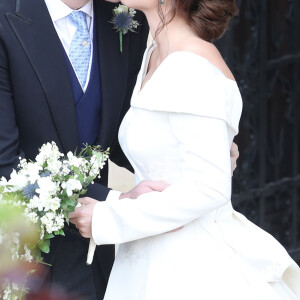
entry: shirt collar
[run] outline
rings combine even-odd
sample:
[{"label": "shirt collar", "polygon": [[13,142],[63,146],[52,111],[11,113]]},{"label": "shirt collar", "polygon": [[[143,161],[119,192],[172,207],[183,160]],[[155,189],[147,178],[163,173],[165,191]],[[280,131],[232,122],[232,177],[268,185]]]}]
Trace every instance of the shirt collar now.
[{"label": "shirt collar", "polygon": [[[48,9],[50,15],[53,21],[54,22],[60,19],[67,17],[73,10],[68,6],[60,0],[44,0]],[[93,16],[93,1],[89,0],[86,5],[85,5],[77,11],[81,11],[85,13],[90,17],[92,18]]]}]

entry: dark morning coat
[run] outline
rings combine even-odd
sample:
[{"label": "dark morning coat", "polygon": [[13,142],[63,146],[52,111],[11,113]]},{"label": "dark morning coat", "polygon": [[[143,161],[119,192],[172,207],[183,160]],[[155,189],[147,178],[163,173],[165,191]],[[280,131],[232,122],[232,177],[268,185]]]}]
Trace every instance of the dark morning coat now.
[{"label": "dark morning coat", "polygon": [[[79,144],[78,126],[71,81],[64,51],[45,4],[43,0],[0,0],[0,176],[8,176],[17,165],[20,156],[30,159],[34,159],[40,146],[44,143],[55,141],[62,152],[74,151]],[[129,107],[131,95],[141,63],[143,53],[145,49],[148,32],[145,17],[141,14],[137,14],[136,19],[142,24],[137,33],[129,33],[124,36],[124,48],[121,54],[119,48],[119,35],[111,28],[112,9],[117,5],[100,0],[94,0],[94,8],[99,52],[101,87],[101,103],[100,124],[95,144],[111,148],[111,160],[122,166],[127,166],[128,163],[121,151],[117,139],[118,128],[123,117]],[[57,238],[51,242],[51,253],[44,259],[53,265],[49,274],[52,282],[62,286],[69,291],[83,295],[88,299],[102,299],[114,258],[114,246],[98,247],[92,268],[85,266],[88,241],[69,230],[66,237]],[[107,186],[107,167],[102,173],[102,179],[89,190],[89,195],[99,200],[104,200],[109,192]]]}]

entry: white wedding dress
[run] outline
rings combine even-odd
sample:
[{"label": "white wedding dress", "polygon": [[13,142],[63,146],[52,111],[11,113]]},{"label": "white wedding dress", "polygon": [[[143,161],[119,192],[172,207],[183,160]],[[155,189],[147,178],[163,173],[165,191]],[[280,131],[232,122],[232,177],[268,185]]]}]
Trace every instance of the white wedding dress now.
[{"label": "white wedding dress", "polygon": [[[131,107],[123,121],[119,133],[119,140],[124,151],[135,170],[136,182],[143,180],[163,180],[171,184],[163,193],[154,192],[142,195],[136,200],[126,199],[97,203],[94,210],[92,224],[93,237],[97,244],[121,243],[111,275],[104,300],[284,300],[300,299],[300,269],[283,248],[273,237],[252,223],[239,213],[233,210],[230,199],[231,193],[231,180],[230,147],[237,132],[242,108],[242,100],[236,83],[228,78],[206,59],[190,52],[176,52],[168,56],[141,91],[141,85],[146,72],[151,54],[155,46],[150,46],[146,51],[141,71],[139,75],[132,99]],[[181,230],[169,232],[181,226],[185,226]]]}]

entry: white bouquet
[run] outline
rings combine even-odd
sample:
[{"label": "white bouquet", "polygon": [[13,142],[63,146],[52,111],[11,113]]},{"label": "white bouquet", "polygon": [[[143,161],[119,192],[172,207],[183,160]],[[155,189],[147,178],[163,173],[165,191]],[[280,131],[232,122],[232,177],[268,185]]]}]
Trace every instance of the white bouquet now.
[{"label": "white bouquet", "polygon": [[[8,182],[4,177],[0,181],[0,197],[4,197],[11,203],[22,208],[27,219],[32,223],[38,225],[40,238],[36,247],[47,254],[50,250],[50,239],[57,235],[64,235],[63,229],[66,221],[69,225],[69,213],[74,211],[78,203],[79,196],[85,194],[87,186],[93,183],[94,179],[99,176],[100,169],[102,169],[108,157],[109,149],[105,151],[100,151],[100,147],[87,146],[77,155],[69,152],[66,157],[61,153],[55,143],[51,142],[43,145],[40,150],[34,161],[28,161],[24,159],[20,159],[18,171],[14,170]],[[42,261],[40,251],[36,251],[34,259],[38,261]]]}]

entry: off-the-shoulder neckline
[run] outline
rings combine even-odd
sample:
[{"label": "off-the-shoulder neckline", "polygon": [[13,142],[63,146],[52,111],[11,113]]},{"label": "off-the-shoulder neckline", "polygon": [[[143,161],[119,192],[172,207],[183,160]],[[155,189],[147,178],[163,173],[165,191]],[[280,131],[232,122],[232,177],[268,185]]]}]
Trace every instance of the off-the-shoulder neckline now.
[{"label": "off-the-shoulder neckline", "polygon": [[200,55],[194,52],[185,50],[178,50],[171,53],[166,57],[164,61],[169,57],[175,54],[190,54],[201,59],[205,61],[217,71],[221,74],[224,79],[226,79],[234,83],[236,83],[236,80],[230,78],[226,76],[224,72],[214,64],[208,59],[203,56]]},{"label": "off-the-shoulder neckline", "polygon": [[224,79],[233,84],[237,85],[237,84],[236,80],[234,80],[226,76],[223,71],[206,58],[196,53],[190,51],[184,50],[178,50],[170,53],[160,64],[152,75],[147,81],[142,88],[142,84],[144,79],[143,73],[144,75],[147,68],[148,69],[149,62],[153,51],[155,50],[156,46],[156,45],[152,43],[147,49],[146,51],[146,55],[144,60],[142,73],[141,77],[141,81],[139,84],[138,94],[142,92],[147,85],[151,80],[154,75],[154,78],[156,74],[166,62],[167,61],[174,56],[182,54],[188,54],[194,56],[203,61],[204,61],[216,70],[222,77]]}]

